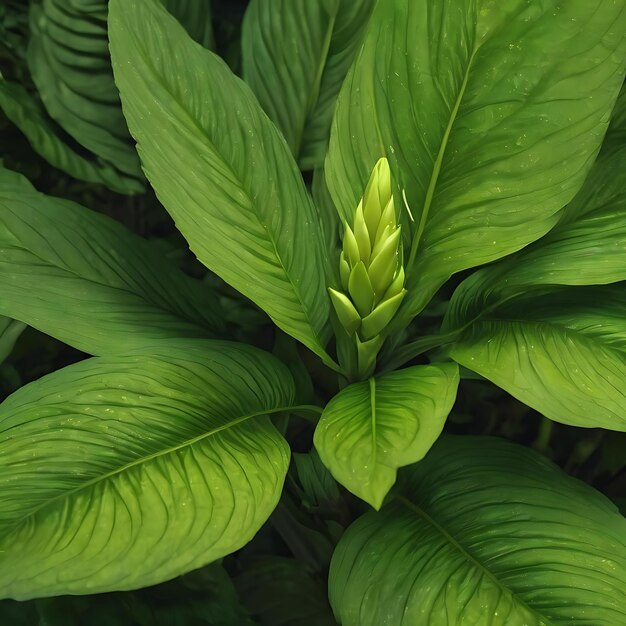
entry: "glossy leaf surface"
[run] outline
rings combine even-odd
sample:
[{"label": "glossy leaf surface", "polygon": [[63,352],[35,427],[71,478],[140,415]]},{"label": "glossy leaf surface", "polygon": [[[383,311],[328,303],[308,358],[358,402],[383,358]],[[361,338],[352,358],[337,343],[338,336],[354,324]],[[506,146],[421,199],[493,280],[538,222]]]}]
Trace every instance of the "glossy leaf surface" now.
[{"label": "glossy leaf surface", "polygon": [[292,152],[303,169],[311,169],[322,164],[326,151],[337,95],[355,55],[374,4],[373,0],[251,0],[245,16],[242,35],[243,76],[257,96],[265,111],[283,133]]},{"label": "glossy leaf surface", "polygon": [[135,138],[147,177],[200,261],[265,310],[279,327],[323,356],[329,307],[324,280],[326,264],[320,227],[314,209],[299,172],[280,133],[266,117],[248,87],[232,74],[224,62],[192,41],[178,23],[155,0],[110,2],[110,34],[113,65],[129,128]]},{"label": "glossy leaf surface", "polygon": [[131,589],[156,584],[211,562],[245,545],[277,505],[289,461],[289,448],[267,416],[292,404],[295,390],[288,370],[271,356],[251,347],[223,342],[183,341],[158,343],[149,349],[121,356],[90,359],[54,373],[17,391],[0,406],[0,587],[0,597],[25,598]]},{"label": "glossy leaf surface", "polygon": [[452,363],[423,366],[416,366],[350,385],[344,389],[328,403],[316,428],[314,442],[321,459],[336,479],[352,492],[378,509],[395,481],[398,468],[419,461],[437,439],[454,402],[459,379],[457,367]]},{"label": "glossy leaf surface", "polygon": [[2,293],[0,313],[22,321],[85,352],[100,355],[124,351],[159,339],[182,336],[205,337],[221,329],[222,323],[215,297],[205,285],[186,276],[174,266],[167,263],[159,252],[148,243],[113,220],[67,200],[59,199],[39,193],[22,176],[9,172],[0,177],[0,285]]},{"label": "glossy leaf surface", "polygon": [[626,579],[626,521],[608,499],[583,483],[567,476],[549,461],[529,449],[495,438],[446,437],[439,440],[424,460],[403,473],[401,496],[377,513],[368,513],[354,523],[343,536],[332,559],[329,587],[331,603],[341,626],[406,626],[425,623],[440,626],[568,626],[572,624],[610,626],[626,623],[626,605],[622,602]]},{"label": "glossy leaf surface", "polygon": [[578,191],[602,141],[611,110],[623,80],[626,55],[624,32],[626,9],[623,0],[549,0],[545,2],[450,0],[434,3],[428,0],[393,0],[378,3],[370,23],[363,48],[341,91],[325,170],[329,188],[342,217],[347,218],[355,208],[372,167],[379,157],[387,155],[398,187],[405,190],[412,219],[406,211],[403,222],[410,227],[412,244],[405,256],[408,294],[396,322],[398,327],[420,311],[452,273],[504,257],[541,237],[557,223],[561,209]]}]

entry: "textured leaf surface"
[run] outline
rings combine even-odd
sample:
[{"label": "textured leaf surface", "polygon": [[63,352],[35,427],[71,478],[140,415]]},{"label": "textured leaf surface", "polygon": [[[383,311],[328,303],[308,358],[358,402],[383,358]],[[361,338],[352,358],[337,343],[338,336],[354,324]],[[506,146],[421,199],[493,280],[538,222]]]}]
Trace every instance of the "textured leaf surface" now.
[{"label": "textured leaf surface", "polygon": [[117,170],[114,165],[97,158],[80,154],[64,140],[62,130],[47,114],[41,103],[26,91],[21,85],[0,79],[0,107],[6,115],[24,134],[35,151],[52,165],[78,179],[93,183],[101,183],[120,193],[134,193],[143,191],[143,186],[140,181]]},{"label": "textured leaf surface", "polygon": [[220,59],[196,45],[155,0],[110,2],[110,31],[113,65],[129,127],[136,139],[146,175],[200,261],[265,310],[278,326],[323,356],[329,306],[324,283],[324,251],[318,219],[299,172],[281,135],[267,118],[247,86],[234,76]]},{"label": "textured leaf surface", "polygon": [[395,481],[398,468],[419,461],[437,439],[454,402],[459,379],[457,367],[452,363],[412,367],[348,386],[328,403],[316,428],[314,442],[322,460],[336,479],[352,492],[378,509]]},{"label": "textured leaf surface", "polygon": [[412,626],[417,624],[503,626],[615,626],[626,624],[626,605],[623,601],[626,584],[626,521],[604,496],[560,471],[556,466],[529,449],[497,439],[445,437],[439,440],[424,460],[405,472],[402,496],[378,513],[369,513],[355,522],[341,539],[332,560],[329,586],[331,603],[341,626]]},{"label": "textured leaf surface", "polygon": [[450,327],[460,329],[460,336],[450,349],[449,354],[457,362],[487,378],[530,406],[556,421],[583,427],[598,427],[626,431],[626,291],[624,283],[608,286],[552,289],[548,292],[534,292],[476,310],[471,299],[467,300],[467,308],[456,307],[449,319]]},{"label": "textured leaf surface", "polygon": [[110,65],[107,35],[107,5],[105,1],[74,3],[61,0],[45,0],[30,4],[30,34],[28,50],[28,65],[39,94],[50,116],[70,135],[83,146],[126,175],[142,180],[140,164],[130,138],[122,112]]},{"label": "textured leaf surface", "polygon": [[626,169],[626,144],[622,143],[621,134],[626,127],[621,111],[626,103],[620,101],[614,112],[614,118],[599,156],[580,191],[565,209],[561,220],[549,234],[518,253],[478,273],[481,279],[472,278],[458,288],[451,303],[452,310],[459,306],[468,306],[468,299],[475,305],[482,301],[494,301],[537,286],[607,284],[626,280],[626,180],[623,174]]},{"label": "textured leaf surface", "polygon": [[250,540],[277,504],[289,461],[289,448],[266,415],[292,405],[295,390],[287,369],[274,358],[256,349],[236,344],[184,340],[156,344],[148,351],[138,351],[122,356],[90,359],[54,373],[17,391],[0,406],[0,589],[0,597],[25,598],[131,589],[154,584],[201,566],[235,550]]},{"label": "textured leaf surface", "polygon": [[188,277],[167,262],[150,244],[107,217],[88,210],[72,202],[47,196],[36,191],[25,178],[11,172],[0,179],[0,313],[22,321],[85,352],[99,355],[123,351],[163,338],[182,336],[207,337],[222,326],[214,296],[206,286]]},{"label": "textured leaf surface", "polygon": [[405,189],[414,222],[404,215],[413,243],[406,255],[408,292],[397,320],[398,326],[422,309],[442,283],[453,273],[509,255],[545,234],[558,220],[560,210],[576,194],[597,152],[623,78],[626,55],[624,33],[626,14],[624,0],[548,0],[544,2],[447,0],[433,4],[427,0],[393,0],[379,3],[370,21],[364,46],[340,94],[326,166],[329,189],[341,214],[346,218],[354,210],[375,161],[387,155],[399,186]]},{"label": "textured leaf surface", "polygon": [[322,164],[326,151],[337,95],[358,48],[374,4],[372,0],[252,0],[247,9],[242,29],[242,49],[243,75],[268,115],[283,133],[291,150],[303,169],[311,169]]}]

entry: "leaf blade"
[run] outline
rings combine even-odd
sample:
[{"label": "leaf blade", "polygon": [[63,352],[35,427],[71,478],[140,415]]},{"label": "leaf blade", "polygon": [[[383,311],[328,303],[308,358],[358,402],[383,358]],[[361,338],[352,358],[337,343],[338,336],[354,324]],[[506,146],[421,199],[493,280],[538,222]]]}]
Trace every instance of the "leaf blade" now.
[{"label": "leaf blade", "polygon": [[495,626],[528,624],[533,626],[562,625],[575,621],[606,626],[622,622],[626,616],[619,597],[626,577],[626,546],[623,540],[626,522],[611,502],[586,485],[567,476],[548,461],[529,449],[494,438],[447,437],[440,439],[423,461],[405,472],[400,499],[378,513],[368,513],[349,528],[337,547],[331,566],[329,591],[336,617],[343,626],[372,626],[385,620],[391,626],[408,623],[489,623]]},{"label": "leaf blade", "polygon": [[[200,261],[264,309],[281,329],[303,342],[324,359],[329,307],[324,284],[325,259],[318,219],[297,168],[277,130],[264,115],[251,92],[217,57],[193,44],[181,28],[156,1],[110,3],[110,34],[113,65],[127,121],[136,140],[148,179]],[[169,129],[156,135],[153,125]],[[219,93],[206,86],[220,83]],[[230,133],[222,132],[225,125]]]},{"label": "leaf blade", "polygon": [[109,218],[86,209],[70,201],[54,198],[37,192],[24,177],[2,169],[7,174],[0,178],[0,280],[4,296],[0,301],[0,313],[18,319],[85,352],[99,355],[125,351],[159,339],[181,336],[206,337],[223,329],[219,306],[211,292],[202,284],[186,276],[174,266],[168,264],[150,244]]},{"label": "leaf blade", "polygon": [[370,0],[349,3],[344,0],[280,2],[254,0],[248,6],[244,19],[242,33],[242,57],[244,78],[254,91],[267,114],[282,131],[294,155],[303,169],[312,169],[321,165],[325,156],[336,97],[350,65],[355,55],[374,3]]},{"label": "leaf blade", "polygon": [[271,356],[253,348],[225,342],[194,341],[160,342],[149,349],[117,357],[91,359],[52,374],[16,392],[1,405],[3,463],[0,469],[0,486],[5,504],[0,521],[2,532],[0,559],[5,565],[20,554],[20,568],[0,567],[1,596],[17,598],[130,589],[162,581],[208,563],[246,544],[277,504],[289,461],[289,448],[265,415],[291,405],[294,395],[293,383],[286,368]]},{"label": "leaf blade", "polygon": [[457,367],[449,363],[424,366],[416,366],[348,386],[332,399],[324,410],[315,432],[314,443],[323,462],[337,480],[353,493],[378,509],[395,481],[398,468],[418,461],[423,457],[442,431],[445,420],[454,403],[459,377]]}]

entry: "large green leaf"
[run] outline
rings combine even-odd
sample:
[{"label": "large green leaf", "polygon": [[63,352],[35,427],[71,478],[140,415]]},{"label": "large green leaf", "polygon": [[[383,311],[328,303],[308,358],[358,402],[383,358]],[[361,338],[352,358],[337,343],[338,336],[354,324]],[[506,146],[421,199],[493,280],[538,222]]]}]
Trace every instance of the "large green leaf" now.
[{"label": "large green leaf", "polygon": [[[480,374],[553,420],[582,427],[598,427],[626,431],[626,283],[619,283],[611,286],[554,288],[549,291],[535,291],[490,305],[478,306],[470,297],[452,310],[447,322],[459,335],[448,351],[451,357],[460,364]],[[468,294],[472,295],[472,283],[481,280],[479,273],[466,281]],[[481,294],[480,287],[474,293]]]},{"label": "large green leaf", "polygon": [[529,449],[497,439],[448,437],[439,441],[423,461],[404,474],[405,482],[400,496],[379,513],[369,513],[353,524],[342,538],[333,557],[330,574],[330,601],[341,626],[485,625],[497,626],[616,626],[626,624],[626,521],[611,502],[588,486],[567,476],[550,462]]},{"label": "large green leaf", "polygon": [[107,33],[107,1],[73,3],[65,0],[43,0],[31,3],[30,18],[30,35],[28,51],[28,65],[39,94],[50,116],[70,135],[83,146],[125,175],[142,180],[140,164],[126,127],[112,73],[109,59]]},{"label": "large green leaf", "polygon": [[136,140],[145,171],[162,203],[174,218],[193,251],[204,264],[265,310],[279,327],[325,358],[324,348],[329,308],[324,279],[326,265],[319,223],[300,174],[280,133],[266,117],[248,87],[233,75],[222,60],[193,43],[177,22],[154,0],[113,0],[110,4],[110,34],[113,65],[128,125]]},{"label": "large green leaf", "polygon": [[395,481],[398,468],[419,461],[427,452],[440,434],[454,402],[459,379],[458,368],[451,363],[412,367],[348,386],[328,403],[315,431],[314,442],[322,460],[336,479],[352,492],[378,509]]},{"label": "large green leaf", "polygon": [[88,353],[100,355],[123,351],[160,339],[180,336],[205,337],[222,328],[216,298],[205,285],[186,276],[162,257],[150,244],[107,217],[88,210],[70,201],[50,197],[35,191],[25,178],[11,172],[0,177],[0,314],[15,318]]},{"label": "large green leaf", "polygon": [[78,179],[107,185],[110,189],[122,193],[134,193],[143,191],[143,186],[140,181],[117,170],[114,165],[94,156],[81,153],[67,142],[62,130],[47,114],[40,102],[20,85],[0,79],[0,107],[6,115],[25,135],[34,150],[51,164]]},{"label": "large green leaf", "polygon": [[340,94],[325,170],[330,190],[340,213],[348,220],[355,208],[374,164],[381,155],[389,159],[398,186],[405,190],[413,221],[405,214],[403,218],[413,243],[405,252],[408,292],[396,322],[398,327],[421,310],[450,274],[509,255],[542,236],[558,222],[560,210],[578,191],[599,147],[622,81],[626,57],[625,0],[547,0],[543,2],[477,0],[391,0],[379,3],[371,19],[364,46]]},{"label": "large green leaf", "polygon": [[245,14],[242,32],[242,57],[244,78],[254,91],[265,111],[283,133],[294,155],[303,169],[311,169],[322,164],[326,151],[337,95],[355,55],[374,4],[374,0],[252,0]]},{"label": "large green leaf", "polygon": [[291,407],[295,390],[287,368],[270,355],[244,345],[195,340],[156,343],[152,348],[121,356],[93,358],[54,373],[17,391],[0,406],[0,587],[0,597],[25,598],[131,589],[161,582],[233,552],[250,540],[277,504],[289,461],[289,448],[267,415]]}]

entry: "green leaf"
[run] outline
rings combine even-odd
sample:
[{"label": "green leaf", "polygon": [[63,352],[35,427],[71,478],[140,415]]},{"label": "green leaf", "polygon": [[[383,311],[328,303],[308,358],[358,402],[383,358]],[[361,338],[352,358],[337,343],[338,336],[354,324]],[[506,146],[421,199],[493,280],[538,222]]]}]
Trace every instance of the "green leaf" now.
[{"label": "green leaf", "polygon": [[453,405],[459,380],[458,369],[453,363],[412,367],[348,386],[328,403],[316,428],[314,442],[321,458],[336,480],[353,493],[378,509],[395,481],[398,468],[420,461],[441,433],[445,420]]},{"label": "green leaf", "polygon": [[626,521],[608,499],[582,482],[571,478],[534,451],[502,440],[488,438],[448,437],[440,439],[423,461],[406,472],[401,495],[379,513],[368,513],[354,523],[340,540],[331,564],[329,594],[336,617],[342,626],[405,626],[409,624],[517,626],[567,626],[574,625],[613,626],[626,623],[626,606],[623,601],[626,584]]},{"label": "green leaf", "polygon": [[44,0],[40,3],[32,2],[30,12],[30,35],[27,58],[33,80],[48,113],[65,131],[83,146],[127,176],[142,179],[139,160],[130,138],[122,112],[110,64],[107,35],[107,2],[102,0],[88,3],[71,3],[61,0]]},{"label": "green leaf", "polygon": [[358,49],[375,0],[251,0],[244,18],[242,32],[243,76],[254,92],[265,111],[282,132],[302,169],[312,169],[321,165],[325,157],[337,95]]},{"label": "green leaf", "polygon": [[601,143],[624,74],[626,43],[622,33],[626,12],[623,0],[608,3],[601,0],[548,0],[544,2],[449,0],[433,3],[428,0],[391,0],[377,4],[361,51],[340,93],[325,170],[330,192],[343,219],[352,214],[374,164],[380,156],[388,157],[397,186],[405,191],[412,218],[404,212],[404,233],[413,243],[405,252],[408,294],[394,323],[398,329],[423,308],[435,292],[453,273],[497,259],[518,250],[544,235],[557,223],[560,211],[578,191]]},{"label": "green leaf", "polygon": [[246,564],[244,572],[235,582],[246,606],[253,615],[258,616],[259,623],[264,626],[336,626],[328,601],[324,583],[305,569],[302,563],[294,559],[275,556],[257,558]]},{"label": "green leaf", "polygon": [[166,261],[157,249],[116,222],[69,201],[50,197],[35,191],[25,178],[12,173],[0,176],[0,291],[0,314],[20,320],[85,352],[99,355],[125,351],[158,339],[182,336],[206,338],[223,327],[215,297],[205,285],[188,277]]},{"label": "green leaf", "polygon": [[24,323],[0,315],[0,364],[9,356],[14,347],[15,343],[26,326]]},{"label": "green leaf", "polygon": [[[607,135],[601,152],[578,194],[565,209],[561,220],[549,234],[516,254],[490,267],[480,270],[481,280],[471,279],[472,287],[481,286],[483,298],[507,297],[517,291],[525,291],[532,287],[551,285],[579,285],[608,284],[626,280],[626,181],[622,173],[626,170],[626,145],[615,146],[619,128],[615,124]],[[462,285],[453,299],[452,306],[457,306],[456,300],[467,295],[467,285]]]},{"label": "green leaf", "polygon": [[320,225],[300,174],[279,132],[262,112],[253,94],[218,57],[194,44],[176,21],[155,0],[110,2],[110,34],[113,65],[128,124],[136,140],[145,171],[158,196],[202,263],[264,309],[278,326],[327,360],[323,347],[328,336],[329,299],[325,291],[325,261]]},{"label": "green leaf", "polygon": [[92,155],[87,156],[81,151],[80,153],[63,139],[63,131],[47,114],[42,105],[19,84],[0,79],[0,107],[6,115],[24,134],[35,151],[52,165],[78,179],[93,183],[100,183],[119,193],[138,193],[144,189],[140,181],[117,170],[114,165]]},{"label": "green leaf", "polygon": [[[523,402],[555,421],[582,427],[600,427],[626,432],[626,291],[624,282],[616,285],[596,287],[555,288],[547,292],[532,292],[481,308],[469,297],[465,307],[454,308],[447,322],[459,331],[459,336],[449,349],[449,355],[460,364],[492,381]],[[471,281],[467,280],[468,295],[472,294]],[[476,275],[471,277],[475,282],[482,277]]]},{"label": "green leaf", "polygon": [[273,426],[268,415],[291,407],[295,390],[287,368],[270,355],[243,345],[195,340],[181,340],[155,344],[149,349],[119,356],[92,358],[49,375],[15,392],[0,407],[0,596],[18,599],[132,589],[158,583],[199,567],[239,549],[253,537],[278,502],[289,461],[289,447]]}]

